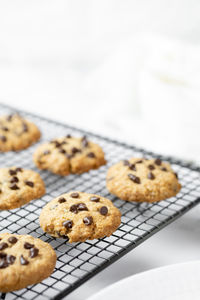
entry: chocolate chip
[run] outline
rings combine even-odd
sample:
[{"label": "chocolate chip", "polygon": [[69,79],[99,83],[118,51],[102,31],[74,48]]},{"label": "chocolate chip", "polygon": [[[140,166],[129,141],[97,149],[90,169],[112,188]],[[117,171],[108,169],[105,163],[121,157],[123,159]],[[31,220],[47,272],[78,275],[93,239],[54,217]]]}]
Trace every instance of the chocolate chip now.
[{"label": "chocolate chip", "polygon": [[130,170],[136,171],[136,168],[135,164],[130,164],[129,167]]},{"label": "chocolate chip", "polygon": [[51,153],[50,152],[49,150],[45,150],[43,153],[43,155],[47,155]]},{"label": "chocolate chip", "polygon": [[65,136],[67,137],[65,138],[71,138],[71,135],[69,134]]},{"label": "chocolate chip", "polygon": [[88,209],[86,205],[84,204],[86,203],[80,203],[76,205],[78,206],[77,207],[78,211],[88,211]]},{"label": "chocolate chip", "polygon": [[33,188],[34,187],[34,183],[31,181],[25,181],[25,184],[28,185],[28,186]]},{"label": "chocolate chip", "polygon": [[75,198],[79,198],[79,194],[80,193],[74,192],[70,194],[70,197]]},{"label": "chocolate chip", "polygon": [[55,146],[55,147],[59,147],[60,145],[60,144],[57,140],[53,140],[49,142],[56,145]]},{"label": "chocolate chip", "polygon": [[11,170],[10,168],[9,173],[11,176],[12,176],[17,174],[16,170]]},{"label": "chocolate chip", "polygon": [[87,157],[91,158],[95,158],[95,154],[93,152],[89,152],[87,155]]},{"label": "chocolate chip", "polygon": [[10,182],[13,183],[19,182],[19,181],[18,177],[15,176],[11,178]]},{"label": "chocolate chip", "polygon": [[3,126],[0,128],[4,131],[8,132],[9,130],[7,127]]},{"label": "chocolate chip", "polygon": [[1,195],[2,191],[0,188],[0,193]]},{"label": "chocolate chip", "polygon": [[65,221],[62,223],[65,228],[67,229],[71,229],[73,225],[73,221],[72,220],[68,220],[66,221]]},{"label": "chocolate chip", "polygon": [[71,150],[72,154],[77,154],[75,153],[81,152],[81,150],[75,147],[74,146]]},{"label": "chocolate chip", "polygon": [[0,251],[6,249],[8,246],[8,244],[4,242],[3,242],[1,243],[0,244]]},{"label": "chocolate chip", "polygon": [[17,172],[23,172],[23,169],[19,167],[14,170]]},{"label": "chocolate chip", "polygon": [[7,140],[6,136],[1,135],[0,138],[0,139],[2,142],[6,142]]},{"label": "chocolate chip", "polygon": [[151,172],[149,172],[147,177],[149,178],[147,179],[154,180],[155,179],[155,175]]},{"label": "chocolate chip", "polygon": [[154,170],[155,168],[155,166],[151,164],[147,167],[151,170]]},{"label": "chocolate chip", "polygon": [[135,183],[140,184],[141,183],[140,178],[132,174],[128,174],[128,176],[130,179],[131,180]]},{"label": "chocolate chip", "polygon": [[59,152],[63,154],[67,153],[66,152],[66,150],[64,149],[60,149]]},{"label": "chocolate chip", "polygon": [[174,174],[175,176],[178,180],[178,175],[175,171]]},{"label": "chocolate chip", "polygon": [[128,160],[123,160],[124,167],[125,166],[129,166],[130,164]]},{"label": "chocolate chip", "polygon": [[77,203],[79,204],[75,204],[70,207],[70,211],[76,214],[79,212],[77,211],[88,211],[88,210],[87,206],[83,203]]},{"label": "chocolate chip", "polygon": [[8,242],[12,243],[10,244],[15,244],[18,240],[15,236],[12,236],[8,238]]},{"label": "chocolate chip", "polygon": [[61,146],[61,143],[57,141],[54,141],[55,147],[58,148]]},{"label": "chocolate chip", "polygon": [[167,169],[164,167],[162,167],[161,170],[165,172],[167,172]]},{"label": "chocolate chip", "polygon": [[138,164],[143,163],[143,160],[139,160],[134,163]]},{"label": "chocolate chip", "polygon": [[39,249],[34,247],[35,248],[31,248],[29,254],[31,258],[33,258],[37,256],[39,252]]},{"label": "chocolate chip", "polygon": [[76,204],[75,204],[70,207],[70,211],[76,214],[78,213],[78,209]]},{"label": "chocolate chip", "polygon": [[24,248],[26,249],[30,249],[34,247],[34,245],[27,242],[24,243]]},{"label": "chocolate chip", "polygon": [[6,259],[8,264],[13,264],[15,262],[16,258],[15,256],[11,255],[7,255]]},{"label": "chocolate chip", "polygon": [[61,233],[58,231],[56,231],[56,234],[61,238],[67,239],[65,240],[68,241],[69,239],[70,238],[66,235],[59,234]]},{"label": "chocolate chip", "polygon": [[64,145],[68,143],[65,141],[63,141],[59,144]]},{"label": "chocolate chip", "polygon": [[28,132],[28,125],[25,123],[24,122],[22,126],[23,128],[23,132]]},{"label": "chocolate chip", "polygon": [[90,216],[85,217],[83,219],[83,223],[88,226],[92,224],[93,222],[93,218]]},{"label": "chocolate chip", "polygon": [[5,268],[9,266],[8,262],[4,259],[2,260],[0,260],[0,269]]},{"label": "chocolate chip", "polygon": [[20,257],[20,261],[21,265],[28,265],[29,264],[28,260],[26,260],[23,256],[22,254]]},{"label": "chocolate chip", "polygon": [[91,196],[93,197],[90,197],[90,200],[93,202],[99,202],[100,201],[100,197],[95,196]]},{"label": "chocolate chip", "polygon": [[14,182],[11,186],[10,184],[10,189],[14,190],[18,190],[19,188]]},{"label": "chocolate chip", "polygon": [[59,203],[63,203],[66,202],[66,199],[63,197],[59,198],[58,201]]},{"label": "chocolate chip", "polygon": [[156,165],[160,165],[159,166],[163,163],[162,162],[158,157],[157,159],[154,160],[156,161],[154,161]]},{"label": "chocolate chip", "polygon": [[0,252],[0,259],[4,258],[8,255],[7,254],[2,252],[1,254]]},{"label": "chocolate chip", "polygon": [[108,208],[106,206],[102,206],[99,211],[101,213],[99,214],[106,215],[107,215],[108,211]]},{"label": "chocolate chip", "polygon": [[83,147],[87,147],[88,145],[88,141],[86,136],[83,136],[82,141],[82,145]]}]

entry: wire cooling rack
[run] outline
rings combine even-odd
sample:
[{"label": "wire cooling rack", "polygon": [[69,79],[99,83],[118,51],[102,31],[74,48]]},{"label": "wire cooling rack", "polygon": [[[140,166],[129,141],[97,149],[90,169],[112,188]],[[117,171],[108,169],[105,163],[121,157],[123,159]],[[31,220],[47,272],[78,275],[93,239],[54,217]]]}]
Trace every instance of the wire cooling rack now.
[{"label": "wire cooling rack", "polygon": [[[29,234],[51,244],[57,254],[57,263],[53,274],[47,279],[37,285],[33,285],[19,291],[0,295],[4,299],[8,300],[15,299],[61,299],[86,281],[134,248],[158,231],[196,205],[200,202],[200,168],[182,161],[168,157],[163,157],[147,151],[116,141],[37,116],[32,114],[14,109],[0,103],[0,114],[8,114],[16,112],[36,123],[42,132],[42,137],[41,142],[60,136],[68,134],[80,136],[84,134],[101,145],[105,152],[108,163],[100,168],[81,175],[71,175],[66,177],[62,177],[52,174],[47,171],[39,171],[34,165],[32,161],[32,155],[38,144],[35,145],[26,150],[19,152],[0,153],[0,167],[7,166],[17,166],[32,169],[39,172],[45,182],[47,190],[46,195],[39,200],[35,200],[20,208],[8,211],[0,211],[0,232],[8,232],[20,234]],[[112,200],[114,204],[121,210],[122,216],[122,222],[119,228],[111,237],[79,243],[69,244],[65,240],[52,238],[41,230],[38,219],[42,208],[45,204],[55,197],[72,189],[99,194]],[[175,197],[153,204],[138,204],[123,201],[111,195],[107,190],[105,184],[105,179],[107,168],[118,161],[122,159],[130,158],[131,156],[146,157],[158,157],[171,163],[174,170],[177,172],[182,185],[181,192]]]}]

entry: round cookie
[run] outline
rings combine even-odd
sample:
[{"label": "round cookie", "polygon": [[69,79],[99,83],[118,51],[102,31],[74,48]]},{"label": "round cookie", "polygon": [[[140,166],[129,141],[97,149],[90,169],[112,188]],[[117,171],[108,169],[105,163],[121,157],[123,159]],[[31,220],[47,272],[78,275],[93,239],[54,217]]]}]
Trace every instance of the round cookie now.
[{"label": "round cookie", "polygon": [[40,136],[40,132],[36,125],[24,119],[19,115],[18,114],[14,114],[12,115],[4,116],[0,117],[0,152],[15,151],[21,150],[27,148],[38,140],[39,140]]},{"label": "round cookie", "polygon": [[107,187],[110,192],[118,197],[123,200],[129,201],[148,202],[154,202],[166,199],[176,195],[180,191],[181,187],[180,183],[178,181],[177,174],[173,172],[173,171],[169,164],[161,161],[160,159],[149,159],[151,160],[144,159],[132,158],[129,160],[125,160],[118,163],[110,167],[107,173]]},{"label": "round cookie", "polygon": [[21,206],[29,202],[34,199],[39,198],[45,193],[45,187],[44,183],[39,174],[31,170],[26,170],[21,168],[15,167],[11,167],[9,168],[0,168],[0,210],[9,209],[13,209]]},{"label": "round cookie", "polygon": [[85,137],[80,138],[68,136],[59,138],[48,143],[43,144],[39,146],[36,150],[34,154],[34,161],[36,165],[39,169],[46,169],[56,174],[64,176],[68,175],[71,173],[81,174],[81,173],[89,171],[91,169],[96,169],[105,164],[106,162],[103,151],[100,146],[90,141]]},{"label": "round cookie", "polygon": [[28,235],[21,235],[6,233],[0,233],[0,291],[4,293],[21,289],[33,284],[39,283],[46,278],[50,276],[54,269],[56,262],[56,256],[55,252],[49,244],[41,240]]},{"label": "round cookie", "polygon": [[49,202],[43,209],[40,216],[40,225],[43,230],[53,236],[64,238],[71,243],[74,242],[83,242],[88,239],[92,240],[93,239],[102,238],[106,236],[109,236],[117,229],[121,222],[121,212],[113,205],[111,201],[103,197],[97,195],[84,193],[75,191],[71,191],[70,193],[64,194]]}]

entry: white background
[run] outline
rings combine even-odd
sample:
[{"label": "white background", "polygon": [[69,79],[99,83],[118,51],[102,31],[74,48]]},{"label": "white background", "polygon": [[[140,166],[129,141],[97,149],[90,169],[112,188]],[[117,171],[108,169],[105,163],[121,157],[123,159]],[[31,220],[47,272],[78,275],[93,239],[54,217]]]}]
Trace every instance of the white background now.
[{"label": "white background", "polygon": [[[196,138],[200,125],[198,116],[200,91],[200,59],[199,55],[200,29],[200,20],[199,16],[200,4],[199,0],[178,0],[104,1],[84,1],[52,0],[29,1],[25,0],[11,1],[0,1],[0,100],[6,102],[77,125],[93,129],[99,132],[103,132],[127,139],[131,142],[163,153],[172,154],[190,159],[200,159],[200,146]],[[188,47],[188,43],[192,44],[192,48]]]},{"label": "white background", "polygon": [[[163,153],[172,154],[200,162],[200,144],[198,138],[199,129],[200,69],[199,45],[200,41],[200,2],[196,0],[162,0],[70,1],[66,0],[50,1],[39,0],[31,1],[24,0],[12,1],[0,1],[0,98],[3,102],[88,129],[119,138]],[[75,300],[85,299],[93,293],[111,283],[132,274],[155,267],[181,261],[199,259],[199,208],[192,211],[145,243],[74,292],[67,298]]]}]

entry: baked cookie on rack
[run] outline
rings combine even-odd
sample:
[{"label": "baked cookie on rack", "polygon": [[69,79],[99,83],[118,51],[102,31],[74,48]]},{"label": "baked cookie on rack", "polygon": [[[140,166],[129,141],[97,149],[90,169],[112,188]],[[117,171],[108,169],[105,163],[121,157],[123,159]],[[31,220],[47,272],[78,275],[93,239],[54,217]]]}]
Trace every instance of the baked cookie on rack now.
[{"label": "baked cookie on rack", "polygon": [[0,168],[0,210],[11,209],[18,208],[34,199],[39,198],[45,193],[45,187],[44,183],[39,174],[31,170],[27,170],[17,167],[12,167],[8,168]]},{"label": "baked cookie on rack", "polygon": [[79,138],[68,135],[65,137],[58,138],[47,143],[40,145],[36,150],[34,154],[34,161],[36,165],[39,169],[46,169],[56,174],[64,176],[68,175],[71,173],[76,174],[80,174],[88,171],[91,169],[96,169],[105,164],[106,162],[102,148],[98,145],[90,141],[85,137]]},{"label": "baked cookie on rack", "polygon": [[35,124],[23,118],[18,114],[13,114],[11,115],[5,116],[1,116],[0,119],[0,152],[14,151],[18,151],[24,149],[28,147],[34,143],[39,140],[40,136],[41,135],[39,130]]},{"label": "baked cookie on rack", "polygon": [[121,212],[113,205],[111,201],[98,195],[84,193],[82,192],[72,191],[68,193],[61,195],[48,203],[43,209],[40,216],[40,227],[46,232],[55,237],[63,238],[70,242],[83,242],[88,239],[92,240],[109,236],[117,229],[121,222]]},{"label": "baked cookie on rack", "polygon": [[6,233],[0,233],[0,291],[4,293],[21,289],[33,284],[39,283],[46,278],[50,276],[54,269],[56,262],[56,253],[49,244],[41,240],[28,235],[21,235]]},{"label": "baked cookie on rack", "polygon": [[176,173],[172,169],[168,163],[163,162],[159,159],[152,159],[148,160],[143,158],[131,158],[131,159],[122,161],[110,167],[107,173],[107,187],[110,192],[118,197],[123,200],[129,201],[148,202],[154,202],[166,199],[176,195],[180,191],[181,187]]}]

